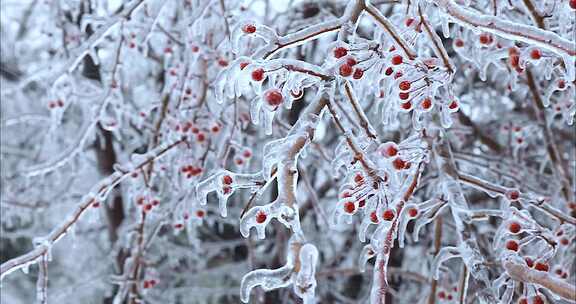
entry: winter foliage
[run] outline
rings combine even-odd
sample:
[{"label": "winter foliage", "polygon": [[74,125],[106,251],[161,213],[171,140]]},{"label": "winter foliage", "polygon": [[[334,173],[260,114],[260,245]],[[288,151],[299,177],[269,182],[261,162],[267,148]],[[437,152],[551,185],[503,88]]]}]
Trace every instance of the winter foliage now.
[{"label": "winter foliage", "polygon": [[1,2],[1,120],[0,255],[1,303],[362,303],[520,303],[576,303],[576,131],[576,0],[5,0]]}]

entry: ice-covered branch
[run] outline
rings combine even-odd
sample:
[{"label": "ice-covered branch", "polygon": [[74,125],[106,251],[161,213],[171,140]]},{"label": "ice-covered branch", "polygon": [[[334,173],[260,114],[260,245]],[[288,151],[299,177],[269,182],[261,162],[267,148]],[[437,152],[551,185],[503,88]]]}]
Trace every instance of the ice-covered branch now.
[{"label": "ice-covered branch", "polygon": [[503,267],[511,277],[515,280],[527,283],[537,284],[543,286],[557,295],[572,303],[576,303],[576,287],[568,282],[552,277],[549,273],[532,269],[524,265],[519,264],[509,260],[503,262]]},{"label": "ice-covered branch", "polygon": [[164,155],[169,151],[185,141],[185,139],[181,139],[172,143],[162,145],[146,154],[140,162],[131,165],[132,169],[123,172],[117,171],[101,181],[93,187],[89,194],[85,195],[81,202],[62,224],[53,229],[49,234],[41,238],[42,242],[31,251],[25,254],[7,261],[0,265],[0,279],[2,279],[7,275],[12,272],[38,262],[39,258],[50,253],[51,247],[61,239],[94,203],[104,201],[113,188],[123,180],[134,172],[136,172],[154,160]]}]

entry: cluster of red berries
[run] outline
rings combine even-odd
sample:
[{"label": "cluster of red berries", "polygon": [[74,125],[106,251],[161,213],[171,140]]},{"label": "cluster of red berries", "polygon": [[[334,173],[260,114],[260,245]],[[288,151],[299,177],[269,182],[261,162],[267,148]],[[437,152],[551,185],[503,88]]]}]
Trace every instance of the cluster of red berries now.
[{"label": "cluster of red berries", "polygon": [[247,149],[233,159],[236,165],[241,166],[248,160],[252,157],[252,152],[248,149]]},{"label": "cluster of red berries", "polygon": [[[196,138],[196,141],[201,143],[205,141],[206,139],[206,134],[197,127],[196,127],[190,122],[186,122],[181,127],[179,124],[175,126],[175,130],[184,133],[190,132],[196,135],[195,140]],[[220,128],[221,128],[219,124],[214,124],[210,129],[209,131],[216,133],[220,132]]]},{"label": "cluster of red berries", "polygon": [[201,167],[196,167],[192,165],[186,165],[188,166],[184,166],[181,168],[181,172],[186,175],[186,178],[192,178],[193,176],[197,176],[203,172],[201,171],[203,171]]},{"label": "cluster of red berries", "polygon": [[450,293],[443,291],[439,291],[437,295],[439,299],[444,300],[452,301],[451,300],[453,299],[453,295]]},{"label": "cluster of red berries", "polygon": [[559,230],[556,234],[556,236],[558,240],[559,243],[564,246],[568,246],[570,243],[569,237],[565,235],[563,230]]},{"label": "cluster of red berries", "polygon": [[139,197],[136,201],[136,203],[137,205],[142,207],[145,212],[148,212],[152,210],[152,209],[160,204],[160,201],[156,199],[151,200],[147,202],[145,198],[143,197]]},{"label": "cluster of red berries", "polygon": [[544,272],[548,272],[549,271],[549,267],[548,263],[537,261],[539,262],[535,262],[531,257],[525,257],[524,260],[526,264],[529,268],[533,268],[536,270]]},{"label": "cluster of red berries", "polygon": [[[358,208],[363,208],[365,205],[365,199],[357,200],[354,197],[354,201],[352,198],[352,195],[348,190],[341,192],[340,197],[344,199],[347,199],[343,206],[344,211],[349,214],[353,214],[356,210],[357,206],[356,205],[356,201],[358,204]],[[364,179],[362,175],[361,174],[357,174],[354,179],[358,185],[364,183]]]},{"label": "cluster of red berries", "polygon": [[[545,303],[543,297],[540,295],[536,295],[532,297],[532,299],[531,303],[534,304],[543,304]],[[523,297],[518,300],[518,304],[529,304],[528,299],[529,298]]]},{"label": "cluster of red berries", "polygon": [[[353,67],[358,64],[354,57],[348,57],[344,63],[339,67],[339,74],[344,77],[348,77],[352,76],[353,78],[357,80],[362,78],[364,71],[363,69]],[[344,57],[348,55],[348,50],[343,47],[336,47],[333,52],[334,57],[338,59]]]},{"label": "cluster of red berries", "polygon": [[231,186],[233,182],[233,180],[232,176],[228,175],[224,175],[221,180],[222,184],[222,192],[226,195],[230,194],[232,192],[232,188]]},{"label": "cluster of red berries", "polygon": [[156,280],[152,279],[148,280],[145,280],[143,283],[143,288],[146,289],[152,288],[157,284]]},{"label": "cluster of red berries", "polygon": [[49,109],[53,109],[57,107],[63,108],[64,106],[64,102],[60,99],[53,101],[49,101],[48,103],[48,107]]}]

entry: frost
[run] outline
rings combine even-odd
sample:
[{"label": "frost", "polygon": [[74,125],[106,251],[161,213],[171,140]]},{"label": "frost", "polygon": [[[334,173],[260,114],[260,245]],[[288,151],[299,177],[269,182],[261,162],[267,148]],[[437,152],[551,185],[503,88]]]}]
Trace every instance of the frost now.
[{"label": "frost", "polygon": [[225,302],[382,303],[391,297],[399,303],[536,303],[538,298],[559,303],[572,300],[576,214],[574,141],[576,45],[573,1],[534,0],[322,1],[142,0],[118,1],[7,1],[1,1],[0,120],[0,222],[4,261],[0,267],[3,300],[12,304],[36,302],[77,303],[204,303]]}]

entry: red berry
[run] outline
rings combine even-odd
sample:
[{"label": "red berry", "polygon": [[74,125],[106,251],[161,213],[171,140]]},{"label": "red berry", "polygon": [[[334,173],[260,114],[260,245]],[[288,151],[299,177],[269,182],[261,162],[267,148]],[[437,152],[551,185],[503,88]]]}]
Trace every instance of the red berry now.
[{"label": "red berry", "polygon": [[395,65],[399,65],[403,63],[403,59],[402,56],[398,55],[394,55],[391,60],[392,64]]},{"label": "red berry", "polygon": [[513,189],[506,192],[506,196],[509,200],[513,201],[517,201],[519,198],[520,194],[518,190],[515,190]]},{"label": "red berry", "polygon": [[510,232],[515,234],[521,231],[521,225],[517,222],[511,222],[508,228]]},{"label": "red berry", "polygon": [[454,298],[453,297],[452,294],[448,294],[447,296],[447,300],[450,301]]},{"label": "red berry", "polygon": [[93,209],[94,208],[98,208],[100,206],[100,202],[96,201],[95,200],[92,204]]},{"label": "red berry", "polygon": [[377,214],[374,210],[372,213],[371,211],[370,218],[373,223],[378,223],[379,221]]},{"label": "red berry", "polygon": [[396,156],[398,152],[398,148],[396,144],[392,142],[389,142],[385,143],[382,151],[381,152],[382,155],[386,157],[391,157]]},{"label": "red berry", "polygon": [[152,205],[150,204],[146,204],[144,207],[144,211],[146,211],[146,212],[151,210],[152,209]]},{"label": "red berry", "polygon": [[569,2],[569,6],[574,10],[576,10],[576,0],[570,0]]},{"label": "red berry", "polygon": [[395,216],[395,212],[391,209],[386,209],[383,213],[382,218],[387,221],[391,221],[393,220]]},{"label": "red berry", "polygon": [[454,110],[458,109],[459,106],[457,100],[456,102],[455,100],[451,102],[448,107],[449,109]]},{"label": "red berry", "polygon": [[399,83],[399,86],[400,90],[405,91],[409,90],[411,86],[411,82],[407,81],[403,81]]},{"label": "red berry", "polygon": [[518,300],[518,304],[528,304],[528,302],[527,298],[521,298]]},{"label": "red berry", "polygon": [[358,204],[359,208],[363,208],[365,205],[366,201],[363,199],[359,201]]},{"label": "red berry", "polygon": [[258,68],[258,69],[253,70],[251,74],[252,80],[257,81],[262,81],[264,77],[264,70],[262,68]]},{"label": "red berry", "polygon": [[400,158],[396,158],[392,163],[395,169],[400,170],[404,169],[406,165],[406,162]]},{"label": "red berry", "polygon": [[196,138],[198,142],[202,142],[205,140],[205,136],[204,133],[198,133],[196,137]]},{"label": "red berry", "polygon": [[357,80],[362,78],[364,71],[361,69],[357,68],[354,70],[353,77],[354,79],[358,79]]},{"label": "red berry", "polygon": [[349,66],[353,66],[357,64],[357,61],[352,57],[350,57],[346,59],[346,64],[351,65]]},{"label": "red berry", "polygon": [[534,266],[535,269],[539,271],[548,272],[549,270],[549,265],[545,263],[541,262],[536,262]]},{"label": "red berry", "polygon": [[492,38],[490,34],[484,33],[480,35],[479,39],[480,43],[485,45],[490,43],[492,42]]},{"label": "red berry", "polygon": [[148,281],[144,281],[143,284],[143,288],[146,289],[150,288],[151,286],[150,282]]},{"label": "red berry", "polygon": [[351,65],[345,64],[344,64],[340,66],[339,71],[340,75],[344,77],[348,77],[353,74],[352,73],[353,69]]},{"label": "red berry", "polygon": [[418,213],[418,209],[416,207],[412,207],[408,209],[408,215],[412,218],[413,218],[417,217]]},{"label": "red berry", "polygon": [[192,46],[191,50],[193,51],[191,52],[198,52],[199,51],[199,47],[197,46]]},{"label": "red berry", "polygon": [[347,55],[347,49],[343,47],[338,47],[334,49],[333,53],[335,58],[339,58],[343,57]]},{"label": "red berry", "polygon": [[565,87],[565,81],[562,79],[560,79],[557,84],[558,88],[560,89],[564,89]]},{"label": "red berry", "polygon": [[217,125],[216,125],[212,127],[211,130],[212,132],[216,133],[220,131],[220,127]]},{"label": "red berry", "polygon": [[174,228],[178,229],[182,229],[183,228],[183,224],[179,223],[178,223],[174,225]]},{"label": "red berry", "polygon": [[530,56],[533,60],[537,60],[540,59],[542,55],[540,50],[538,49],[534,49],[530,51]]},{"label": "red berry", "polygon": [[507,249],[513,251],[518,251],[519,247],[519,245],[516,241],[512,240],[508,240],[510,241],[507,241],[506,246]]},{"label": "red berry", "polygon": [[388,76],[392,75],[394,71],[392,67],[388,67],[385,71],[385,75]]},{"label": "red berry", "polygon": [[443,299],[447,298],[446,297],[446,293],[444,291],[440,291],[438,294],[438,298]]},{"label": "red berry", "polygon": [[410,110],[412,106],[412,104],[408,101],[409,102],[402,103],[401,106],[404,110]]},{"label": "red berry", "polygon": [[256,216],[256,222],[259,224],[261,224],[265,222],[267,218],[267,216],[265,212],[261,211],[259,211]]},{"label": "red berry", "polygon": [[461,39],[456,39],[455,42],[455,46],[459,48],[464,46],[464,41]]},{"label": "red berry", "polygon": [[245,24],[242,29],[244,33],[251,34],[256,32],[256,26],[252,24]]},{"label": "red berry", "polygon": [[509,59],[511,67],[517,68],[519,65],[519,56],[515,54],[511,55],[510,55]]},{"label": "red berry", "polygon": [[228,186],[223,186],[223,189],[222,187],[223,194],[227,195],[231,193],[232,192],[232,188]]},{"label": "red berry", "polygon": [[422,101],[421,105],[424,110],[427,110],[431,108],[432,106],[432,100],[430,98],[426,98]]},{"label": "red berry", "polygon": [[278,89],[272,88],[274,89],[270,89],[265,92],[264,97],[267,103],[271,106],[279,106],[283,101],[283,96],[280,90]]},{"label": "red berry", "polygon": [[356,208],[355,204],[353,202],[349,201],[344,204],[344,210],[346,213],[350,213],[350,214],[354,212]]},{"label": "red berry", "polygon": [[240,65],[240,69],[242,70],[249,64],[246,62],[241,62]]},{"label": "red berry", "polygon": [[219,65],[223,67],[229,66],[228,65],[228,61],[227,61],[223,59],[219,59],[218,62]]},{"label": "red berry", "polygon": [[537,295],[532,298],[532,304],[544,304],[544,301],[540,295]]},{"label": "red berry", "polygon": [[403,72],[401,71],[397,71],[394,76],[394,79],[398,79],[402,77],[403,76]]},{"label": "red berry", "polygon": [[347,191],[345,191],[341,193],[341,198],[346,198],[351,197],[351,194]]},{"label": "red berry", "polygon": [[231,176],[230,175],[226,175],[224,176],[223,176],[222,180],[223,184],[229,185],[232,184],[233,180]]},{"label": "red berry", "polygon": [[565,245],[563,246],[567,246],[569,244],[569,240],[566,238],[561,238],[560,240],[560,244]]},{"label": "red berry", "polygon": [[399,94],[399,98],[402,100],[407,100],[409,97],[410,96],[408,92],[400,92]]},{"label": "red berry", "polygon": [[250,150],[245,150],[243,153],[243,157],[246,158],[251,158],[252,154]]},{"label": "red berry", "polygon": [[364,177],[360,174],[356,174],[354,178],[354,180],[357,184],[361,184],[364,183]]},{"label": "red berry", "polygon": [[158,206],[160,202],[159,200],[152,200],[151,204],[154,206]]},{"label": "red berry", "polygon": [[204,217],[205,213],[203,210],[197,210],[196,212],[196,216],[200,218]]},{"label": "red berry", "polygon": [[524,259],[527,266],[531,268],[534,266],[534,261],[529,257],[525,257]]},{"label": "red berry", "polygon": [[409,27],[414,21],[414,19],[412,18],[407,18],[405,22],[406,26]]}]

